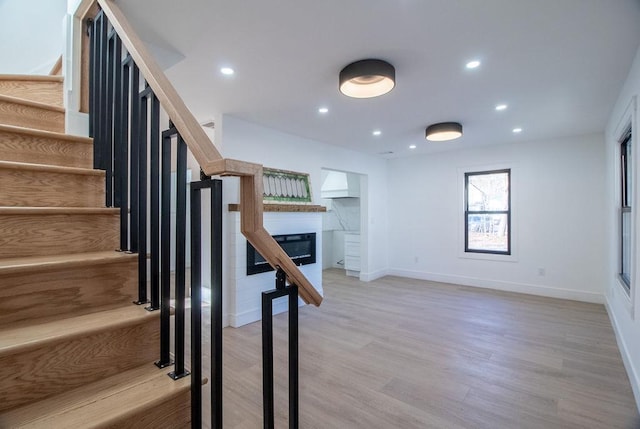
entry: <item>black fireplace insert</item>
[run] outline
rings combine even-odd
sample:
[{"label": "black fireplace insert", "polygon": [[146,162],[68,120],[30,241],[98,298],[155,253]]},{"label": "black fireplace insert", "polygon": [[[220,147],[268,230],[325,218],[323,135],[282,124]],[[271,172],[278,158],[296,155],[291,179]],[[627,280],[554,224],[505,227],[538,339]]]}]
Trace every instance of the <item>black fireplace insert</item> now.
[{"label": "black fireplace insert", "polygon": [[[297,233],[299,234],[275,235],[273,237],[276,241],[293,261],[297,265],[316,264],[316,233]],[[247,275],[251,275],[266,272],[272,271],[273,269],[257,250],[247,241]]]}]

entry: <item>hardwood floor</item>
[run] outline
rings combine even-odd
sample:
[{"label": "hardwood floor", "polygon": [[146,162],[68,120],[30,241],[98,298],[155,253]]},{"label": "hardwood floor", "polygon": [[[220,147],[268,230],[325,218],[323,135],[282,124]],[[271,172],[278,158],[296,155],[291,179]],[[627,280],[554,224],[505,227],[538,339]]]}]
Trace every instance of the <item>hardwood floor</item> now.
[{"label": "hardwood floor", "polygon": [[[594,428],[640,428],[640,419],[606,311],[602,305],[591,304],[392,277],[366,283],[345,276],[341,270],[327,270],[323,280],[325,299],[320,309],[309,305],[300,309],[300,428],[336,428]],[[224,329],[224,427],[238,429],[262,427],[261,327],[259,322],[237,329]],[[287,366],[286,313],[274,317],[276,393],[276,428],[287,428]]]}]

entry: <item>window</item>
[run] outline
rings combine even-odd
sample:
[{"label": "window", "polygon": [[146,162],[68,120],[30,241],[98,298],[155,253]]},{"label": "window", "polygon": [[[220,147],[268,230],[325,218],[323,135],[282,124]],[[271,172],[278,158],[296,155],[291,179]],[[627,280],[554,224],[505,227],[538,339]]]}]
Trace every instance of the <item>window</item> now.
[{"label": "window", "polygon": [[620,218],[620,270],[619,274],[624,286],[628,293],[630,292],[631,247],[632,187],[632,159],[631,152],[632,148],[631,129],[625,134],[620,144],[620,162],[621,168],[620,183],[621,195]]},{"label": "window", "polygon": [[511,255],[511,239],[510,235],[511,225],[510,169],[465,173],[465,252]]}]

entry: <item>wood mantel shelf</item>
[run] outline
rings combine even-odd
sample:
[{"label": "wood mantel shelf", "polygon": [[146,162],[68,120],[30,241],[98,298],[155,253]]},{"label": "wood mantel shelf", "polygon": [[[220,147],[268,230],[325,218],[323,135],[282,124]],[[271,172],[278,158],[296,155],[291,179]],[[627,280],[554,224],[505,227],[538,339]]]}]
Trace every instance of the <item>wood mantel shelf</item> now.
[{"label": "wood mantel shelf", "polygon": [[[318,205],[309,205],[287,204],[263,204],[263,212],[326,212],[326,207]],[[240,211],[240,204],[229,204],[229,211],[234,212]]]}]

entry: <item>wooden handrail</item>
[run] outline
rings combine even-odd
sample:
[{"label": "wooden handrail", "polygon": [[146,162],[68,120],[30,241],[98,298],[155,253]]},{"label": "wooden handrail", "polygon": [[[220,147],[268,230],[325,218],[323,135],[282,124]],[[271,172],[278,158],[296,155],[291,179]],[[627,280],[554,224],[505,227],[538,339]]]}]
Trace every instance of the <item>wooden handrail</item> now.
[{"label": "wooden handrail", "polygon": [[[319,306],[323,298],[286,253],[263,227],[263,198],[262,165],[253,163],[223,158],[178,94],[118,6],[113,0],[84,0],[80,5],[76,14],[83,21],[96,11],[96,4],[100,6],[149,85],[206,175],[221,175],[240,176],[241,180],[241,231],[247,239],[274,268],[281,267],[285,272],[291,283],[298,285],[300,297],[306,302]],[[82,73],[89,72],[87,66]],[[89,63],[82,59],[82,64]],[[87,49],[89,44],[83,44]]]}]

